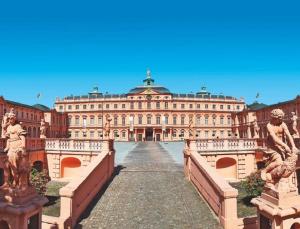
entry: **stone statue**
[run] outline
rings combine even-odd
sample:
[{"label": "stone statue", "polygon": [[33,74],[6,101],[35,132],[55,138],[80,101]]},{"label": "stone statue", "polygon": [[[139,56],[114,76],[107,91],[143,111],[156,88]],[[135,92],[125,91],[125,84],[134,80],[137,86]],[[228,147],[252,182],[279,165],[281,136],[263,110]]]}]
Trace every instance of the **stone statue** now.
[{"label": "stone statue", "polygon": [[291,112],[291,116],[292,128],[292,133],[293,131],[292,136],[295,138],[299,138],[299,133],[297,129],[297,122],[298,118],[296,114],[294,113],[296,112]]},{"label": "stone statue", "polygon": [[40,134],[40,138],[46,139],[44,138],[46,138],[46,123],[44,119],[41,119]]},{"label": "stone statue", "polygon": [[296,147],[293,139],[289,131],[287,125],[283,122],[284,112],[280,109],[275,109],[271,111],[271,119],[267,126],[267,150],[265,151],[265,155],[267,159],[266,167],[262,170],[261,175],[262,179],[266,181],[265,187],[273,189],[278,189],[278,184],[281,178],[288,178],[295,171],[296,167],[297,155],[299,150]]},{"label": "stone statue", "polygon": [[259,134],[260,128],[258,125],[256,118],[253,122],[254,134],[253,138],[259,138]]},{"label": "stone statue", "polygon": [[193,120],[192,116],[189,120],[189,124],[188,128],[189,138],[190,138],[194,139],[195,138],[194,127]]},{"label": "stone statue", "polygon": [[25,140],[26,132],[17,121],[16,115],[12,109],[8,114],[8,122],[9,124],[7,128],[6,133],[7,143],[4,152],[8,152],[4,162],[5,167],[4,170],[4,183],[2,188],[12,188],[24,191],[28,188],[29,184],[29,178],[30,166],[28,158],[28,153],[26,152],[25,145],[26,141]]},{"label": "stone statue", "polygon": [[105,124],[104,131],[104,135],[106,139],[109,139],[110,135],[110,131],[111,127],[110,122],[113,120],[111,118],[107,118],[107,122]]},{"label": "stone statue", "polygon": [[8,125],[9,125],[8,118],[8,113],[5,113],[2,120],[1,127],[2,128],[1,131],[1,138],[5,138],[6,137],[6,133]]}]

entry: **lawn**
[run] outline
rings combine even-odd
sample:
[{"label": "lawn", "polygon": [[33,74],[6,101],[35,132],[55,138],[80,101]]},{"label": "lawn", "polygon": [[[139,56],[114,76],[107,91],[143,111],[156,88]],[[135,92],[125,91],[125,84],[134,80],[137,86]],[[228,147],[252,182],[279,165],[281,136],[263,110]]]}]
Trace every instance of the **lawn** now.
[{"label": "lawn", "polygon": [[43,210],[43,214],[45,215],[59,217],[60,215],[60,202],[59,189],[63,187],[68,183],[66,182],[50,181],[47,185],[47,191],[45,196],[46,196],[49,201],[49,202],[44,205]]},{"label": "lawn", "polygon": [[231,183],[230,185],[238,190],[237,207],[237,209],[238,217],[241,218],[252,216],[253,216],[257,214],[256,207],[254,206],[250,203],[251,199],[251,197],[247,196],[247,194],[245,190],[241,185],[241,183]]}]

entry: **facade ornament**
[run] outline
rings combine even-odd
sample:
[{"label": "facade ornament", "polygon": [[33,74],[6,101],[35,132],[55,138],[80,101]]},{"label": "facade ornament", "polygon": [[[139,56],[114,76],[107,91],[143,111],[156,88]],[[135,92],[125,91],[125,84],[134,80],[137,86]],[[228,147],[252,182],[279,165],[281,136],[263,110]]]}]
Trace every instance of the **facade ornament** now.
[{"label": "facade ornament", "polygon": [[[287,125],[283,122],[284,112],[280,109],[275,109],[271,111],[271,119],[267,126],[267,150],[264,152],[267,159],[266,167],[262,170],[261,175],[262,179],[266,181],[265,187],[272,189],[276,191],[282,191],[282,189],[289,189],[288,185],[284,182],[279,182],[284,178],[288,178],[295,172],[298,155],[297,155],[299,151],[296,147],[293,139],[288,129]],[[285,183],[282,187],[281,183]]]},{"label": "facade ornament", "polygon": [[299,138],[299,133],[297,129],[297,122],[298,118],[295,112],[291,112],[291,116],[292,130],[292,136],[295,138]]},{"label": "facade ornament", "polygon": [[27,190],[29,183],[30,164],[29,163],[28,154],[25,147],[26,142],[25,135],[26,137],[26,132],[22,127],[17,121],[16,115],[13,109],[8,113],[8,126],[6,130],[6,136],[7,140],[6,147],[4,150],[5,153],[7,153],[4,162],[5,167],[4,168],[4,183],[0,188],[11,188],[22,192]]},{"label": "facade ornament", "polygon": [[106,120],[105,126],[104,129],[104,133],[105,139],[109,139],[110,137],[111,124],[109,123],[113,120],[112,119],[108,117]]},{"label": "facade ornament", "polygon": [[44,119],[41,119],[40,134],[40,138],[46,139],[44,138],[46,138],[46,123]]},{"label": "facade ornament", "polygon": [[254,131],[254,135],[253,138],[258,139],[259,137],[260,127],[259,127],[256,119],[254,119],[253,124]]}]

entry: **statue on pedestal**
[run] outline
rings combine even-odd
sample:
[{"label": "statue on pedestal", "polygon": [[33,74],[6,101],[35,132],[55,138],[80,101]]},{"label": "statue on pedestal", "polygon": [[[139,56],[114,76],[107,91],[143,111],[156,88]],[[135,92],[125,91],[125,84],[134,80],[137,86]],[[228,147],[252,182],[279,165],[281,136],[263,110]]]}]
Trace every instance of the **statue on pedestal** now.
[{"label": "statue on pedestal", "polygon": [[193,119],[192,116],[189,120],[189,124],[188,129],[189,137],[190,139],[194,139],[195,138],[195,134],[194,131],[195,133],[194,128]]},{"label": "statue on pedestal", "polygon": [[105,123],[104,132],[105,139],[109,139],[110,135],[110,131],[111,127],[110,122],[113,120],[111,118],[107,118],[107,122]]},{"label": "statue on pedestal", "polygon": [[28,188],[29,184],[29,180],[30,166],[28,158],[28,153],[26,152],[25,145],[26,141],[25,140],[26,132],[17,121],[16,116],[13,109],[7,115],[8,124],[5,135],[6,133],[7,143],[4,152],[8,152],[4,162],[5,167],[4,170],[4,183],[0,188],[11,188],[19,190],[24,191]]},{"label": "statue on pedestal", "polygon": [[259,134],[260,128],[258,125],[256,118],[253,122],[254,134],[253,138],[257,138],[255,139],[259,138]]},{"label": "statue on pedestal", "polygon": [[292,133],[293,131],[292,136],[295,138],[299,138],[299,133],[297,129],[297,122],[298,118],[295,112],[291,112],[291,117],[292,129]]},{"label": "statue on pedestal", "polygon": [[271,119],[267,126],[267,134],[268,132],[267,141],[267,149],[265,152],[267,159],[267,163],[265,169],[262,170],[261,175],[262,179],[266,181],[265,187],[273,189],[278,191],[278,185],[281,179],[290,177],[296,168],[297,155],[299,150],[296,147],[293,139],[288,129],[287,125],[283,122],[284,112],[280,109],[274,109],[271,113]]},{"label": "statue on pedestal", "polygon": [[46,138],[46,123],[44,119],[41,119],[40,134],[40,138],[46,139],[44,138]]}]

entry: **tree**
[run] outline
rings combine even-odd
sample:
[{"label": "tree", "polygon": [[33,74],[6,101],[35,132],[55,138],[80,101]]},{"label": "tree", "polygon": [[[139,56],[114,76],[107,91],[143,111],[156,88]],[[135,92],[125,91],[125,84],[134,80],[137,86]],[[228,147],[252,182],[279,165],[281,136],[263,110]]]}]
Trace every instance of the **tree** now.
[{"label": "tree", "polygon": [[248,196],[253,198],[254,197],[260,196],[263,190],[264,185],[265,183],[261,178],[261,170],[258,170],[258,171],[251,173],[245,180],[241,182],[242,187],[244,188]]},{"label": "tree", "polygon": [[48,174],[48,171],[46,170],[45,169],[40,172],[36,169],[34,168],[32,168],[30,176],[30,183],[34,186],[36,190],[39,194],[44,196],[46,192],[46,186],[47,184],[50,180],[50,178]]}]

